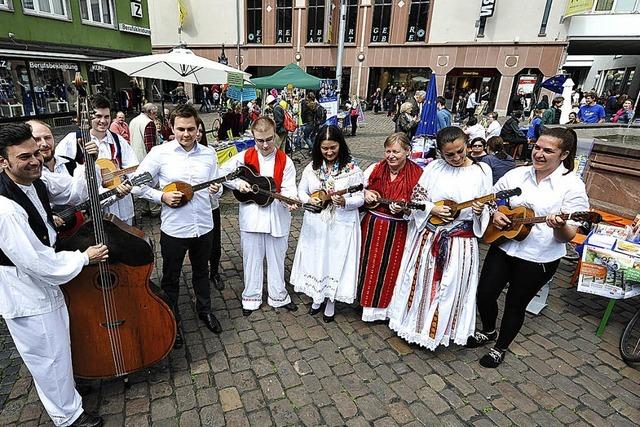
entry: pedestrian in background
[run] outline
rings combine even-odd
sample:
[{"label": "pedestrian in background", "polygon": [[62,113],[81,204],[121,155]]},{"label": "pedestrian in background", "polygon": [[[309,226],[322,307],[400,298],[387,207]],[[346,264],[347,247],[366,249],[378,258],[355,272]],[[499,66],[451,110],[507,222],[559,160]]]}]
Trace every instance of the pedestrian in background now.
[{"label": "pedestrian in background", "polygon": [[118,111],[116,117],[112,122],[110,126],[110,130],[115,133],[123,137],[129,144],[131,139],[129,126],[125,120],[125,113],[121,111]]},{"label": "pedestrian in background", "polygon": [[446,101],[444,97],[440,96],[436,99],[437,113],[437,131],[443,128],[451,126],[452,119],[452,115],[450,111],[446,107]]}]

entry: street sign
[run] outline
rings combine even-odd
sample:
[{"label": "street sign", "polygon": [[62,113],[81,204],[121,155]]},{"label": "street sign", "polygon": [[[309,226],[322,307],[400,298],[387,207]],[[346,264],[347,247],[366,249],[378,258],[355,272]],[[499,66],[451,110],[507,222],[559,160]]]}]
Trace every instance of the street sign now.
[{"label": "street sign", "polygon": [[482,0],[482,3],[480,13],[480,17],[489,17],[493,16],[495,8],[495,4],[496,0]]},{"label": "street sign", "polygon": [[152,31],[148,28],[141,27],[133,25],[123,23],[119,23],[119,30],[123,32],[125,32],[144,35],[150,36]]},{"label": "street sign", "polygon": [[143,16],[143,10],[142,5],[139,1],[133,0],[132,0],[130,4],[131,6],[131,16],[137,18],[142,18]]}]

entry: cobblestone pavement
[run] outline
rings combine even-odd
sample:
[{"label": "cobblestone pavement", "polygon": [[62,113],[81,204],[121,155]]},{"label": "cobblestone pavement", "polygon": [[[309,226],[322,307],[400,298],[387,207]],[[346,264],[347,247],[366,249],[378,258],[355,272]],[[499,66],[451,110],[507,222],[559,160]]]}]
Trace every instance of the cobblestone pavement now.
[{"label": "cobblestone pavement", "polygon": [[[85,408],[103,415],[108,426],[126,426],[269,425],[478,425],[640,425],[640,371],[624,366],[616,346],[624,323],[631,317],[632,303],[618,303],[602,340],[594,332],[606,305],[603,298],[578,293],[567,284],[575,264],[563,261],[553,283],[547,306],[539,316],[528,315],[522,331],[501,366],[495,370],[482,369],[477,362],[484,350],[470,350],[454,346],[431,352],[403,343],[383,324],[363,324],[355,307],[338,305],[335,323],[326,324],[306,313],[307,297],[296,295],[292,297],[301,307],[295,314],[266,307],[245,319],[241,312],[242,273],[236,205],[228,194],[222,201],[223,246],[222,269],[227,288],[221,292],[213,290],[213,308],[225,331],[218,337],[207,330],[194,314],[188,261],[182,279],[184,285],[181,302],[186,345],[150,371],[130,375],[128,387],[120,380],[94,382],[85,399]],[[0,425],[51,425],[39,401],[28,372],[22,364],[3,323],[0,328]],[[360,128],[358,136],[347,140],[364,167],[379,157],[384,136],[392,130],[387,117],[368,115],[369,124]],[[287,278],[302,218],[298,213],[294,217],[287,262]],[[158,241],[158,220],[143,219],[138,223]],[[160,269],[159,261],[153,276],[157,279]]]}]

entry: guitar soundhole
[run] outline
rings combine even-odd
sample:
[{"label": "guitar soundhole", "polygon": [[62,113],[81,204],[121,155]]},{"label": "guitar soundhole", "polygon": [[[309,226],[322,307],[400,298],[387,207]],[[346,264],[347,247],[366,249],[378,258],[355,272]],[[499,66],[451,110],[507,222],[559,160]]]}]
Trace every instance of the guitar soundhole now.
[{"label": "guitar soundhole", "polygon": [[253,184],[251,187],[253,193],[258,194],[260,189],[260,188],[257,184]]},{"label": "guitar soundhole", "polygon": [[103,291],[107,291],[112,289],[116,287],[118,278],[115,274],[109,271],[105,274],[98,274],[95,281],[97,288]]}]

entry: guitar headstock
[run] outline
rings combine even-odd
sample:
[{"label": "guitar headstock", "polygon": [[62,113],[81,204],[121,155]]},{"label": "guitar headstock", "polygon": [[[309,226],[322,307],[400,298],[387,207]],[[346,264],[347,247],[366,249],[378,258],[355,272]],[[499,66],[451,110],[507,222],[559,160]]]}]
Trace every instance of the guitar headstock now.
[{"label": "guitar headstock", "polygon": [[585,221],[591,223],[598,223],[602,221],[602,217],[599,213],[590,211],[581,211],[570,214],[568,219],[575,221]]},{"label": "guitar headstock", "polygon": [[149,172],[145,172],[141,174],[134,177],[130,180],[131,185],[133,186],[137,186],[145,184],[152,181],[153,179],[150,173]]},{"label": "guitar headstock", "polygon": [[355,186],[353,186],[348,188],[348,193],[354,193],[363,190],[364,186],[363,184],[359,184]]},{"label": "guitar headstock", "polygon": [[500,200],[505,199],[512,197],[522,195],[522,191],[519,187],[515,187],[517,188],[511,189],[503,190],[496,193],[495,198]]}]

